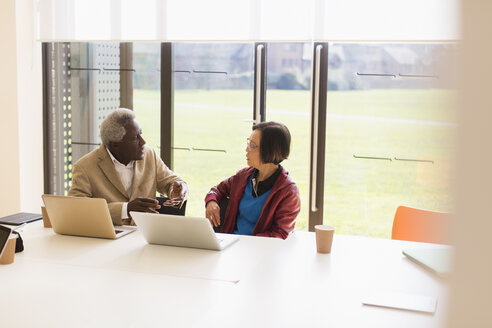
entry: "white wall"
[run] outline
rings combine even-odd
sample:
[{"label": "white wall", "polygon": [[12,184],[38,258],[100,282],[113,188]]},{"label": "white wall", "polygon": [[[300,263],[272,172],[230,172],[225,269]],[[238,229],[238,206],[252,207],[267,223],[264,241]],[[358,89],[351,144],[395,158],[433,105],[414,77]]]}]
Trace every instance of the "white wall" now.
[{"label": "white wall", "polygon": [[42,89],[41,43],[35,40],[34,11],[32,0],[16,0],[17,28],[17,76],[19,136],[20,202],[21,211],[40,213],[40,206],[42,202],[40,195],[44,192],[43,167],[43,160]]},{"label": "white wall", "polygon": [[462,0],[462,15],[464,50],[459,67],[461,71],[463,98],[460,109],[460,136],[458,144],[458,161],[457,216],[455,224],[456,238],[456,268],[451,295],[451,308],[448,327],[492,327],[492,170],[492,98],[491,94],[492,84],[492,41],[490,37],[492,30],[492,20],[489,15],[492,11],[492,1]]},{"label": "white wall", "polygon": [[0,100],[0,107],[2,120],[0,122],[2,138],[2,156],[0,159],[0,216],[17,212],[20,208],[20,191],[19,148],[18,109],[17,88],[17,71],[16,28],[15,0],[2,0],[0,3],[0,39],[2,43],[2,54],[0,62],[0,71],[1,73],[0,84],[1,95]]},{"label": "white wall", "polygon": [[22,211],[40,212],[41,200],[40,196],[43,191],[43,158],[42,123],[42,90],[41,67],[41,49],[40,43],[35,41],[33,0],[1,0],[0,5],[0,38],[2,42],[2,54],[0,64],[0,71],[2,75],[0,81],[0,88],[1,92],[0,105],[2,117],[3,155],[0,161],[0,216],[6,215]]}]

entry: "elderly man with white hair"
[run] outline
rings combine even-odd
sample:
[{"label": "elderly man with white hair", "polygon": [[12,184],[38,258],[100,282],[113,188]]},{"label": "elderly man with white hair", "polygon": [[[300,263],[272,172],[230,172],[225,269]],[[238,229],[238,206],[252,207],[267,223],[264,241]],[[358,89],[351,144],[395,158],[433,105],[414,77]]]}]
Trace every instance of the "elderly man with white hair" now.
[{"label": "elderly man with white hair", "polygon": [[72,183],[68,196],[103,198],[107,201],[114,225],[131,224],[130,211],[154,212],[161,207],[156,199],[156,191],[171,198],[173,202],[185,201],[188,189],[187,185],[167,167],[153,149],[144,146],[145,144],[140,126],[136,120],[134,112],[128,109],[120,108],[110,113],[101,124],[100,131],[102,145],[97,149],[83,156],[73,167]]}]

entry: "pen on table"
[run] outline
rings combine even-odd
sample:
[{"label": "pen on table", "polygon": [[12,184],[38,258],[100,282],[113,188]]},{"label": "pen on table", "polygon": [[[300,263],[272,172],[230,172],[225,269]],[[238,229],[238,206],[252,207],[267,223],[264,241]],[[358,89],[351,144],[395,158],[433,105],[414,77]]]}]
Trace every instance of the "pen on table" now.
[{"label": "pen on table", "polygon": [[181,209],[184,203],[187,199],[187,192],[182,199],[179,205],[179,209]]}]

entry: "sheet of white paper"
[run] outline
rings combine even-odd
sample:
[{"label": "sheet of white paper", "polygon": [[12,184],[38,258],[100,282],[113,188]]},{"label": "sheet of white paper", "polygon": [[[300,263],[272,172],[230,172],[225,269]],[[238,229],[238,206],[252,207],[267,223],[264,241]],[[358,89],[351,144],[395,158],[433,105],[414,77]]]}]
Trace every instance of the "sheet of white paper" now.
[{"label": "sheet of white paper", "polygon": [[384,307],[416,311],[423,312],[434,313],[436,308],[437,301],[436,297],[405,293],[395,292],[376,292],[362,298],[362,304],[367,305]]}]

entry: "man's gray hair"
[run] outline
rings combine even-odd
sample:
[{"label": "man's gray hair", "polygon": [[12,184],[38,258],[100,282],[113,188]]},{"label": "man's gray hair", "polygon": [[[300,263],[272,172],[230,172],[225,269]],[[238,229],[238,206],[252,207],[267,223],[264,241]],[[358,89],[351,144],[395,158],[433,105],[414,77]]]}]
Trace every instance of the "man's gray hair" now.
[{"label": "man's gray hair", "polygon": [[108,149],[110,142],[120,142],[126,134],[125,126],[130,123],[135,119],[135,115],[133,111],[125,108],[119,108],[110,113],[103,121],[100,127],[100,134],[102,142]]}]

